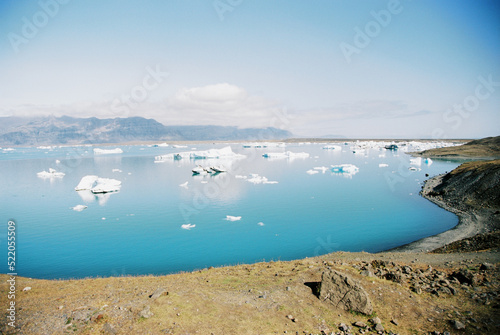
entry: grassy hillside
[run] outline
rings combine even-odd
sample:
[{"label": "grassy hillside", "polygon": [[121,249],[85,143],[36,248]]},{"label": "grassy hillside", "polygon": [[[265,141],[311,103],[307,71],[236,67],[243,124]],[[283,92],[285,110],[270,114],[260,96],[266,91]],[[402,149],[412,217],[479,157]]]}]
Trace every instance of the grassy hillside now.
[{"label": "grassy hillside", "polygon": [[449,147],[428,150],[413,154],[425,157],[440,158],[452,158],[456,157],[471,158],[500,158],[500,136],[495,137],[490,137],[478,140],[471,141],[461,146]]}]

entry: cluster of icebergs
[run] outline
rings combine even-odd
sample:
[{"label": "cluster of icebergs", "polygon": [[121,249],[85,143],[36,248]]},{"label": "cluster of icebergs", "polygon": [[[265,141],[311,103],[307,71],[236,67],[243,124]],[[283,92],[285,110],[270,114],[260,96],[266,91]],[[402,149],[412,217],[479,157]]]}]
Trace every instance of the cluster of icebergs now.
[{"label": "cluster of icebergs", "polygon": [[278,147],[285,147],[286,145],[285,143],[281,142],[255,142],[253,143],[247,143],[243,144],[243,147],[246,148],[259,148]]},{"label": "cluster of icebergs", "polygon": [[118,192],[121,188],[121,181],[115,179],[107,178],[101,178],[95,175],[88,175],[83,177],[79,183],[75,188],[76,191],[83,191],[87,190],[92,192],[93,194],[114,192]]},{"label": "cluster of icebergs", "polygon": [[327,172],[326,171],[330,170],[332,173],[336,174],[340,174],[346,177],[350,178],[354,175],[359,172],[359,168],[356,166],[352,164],[341,164],[337,165],[333,165],[332,164],[330,168],[323,166],[319,167],[315,167],[305,172],[311,175],[317,174],[321,171],[323,174]]},{"label": "cluster of icebergs", "polygon": [[198,151],[190,151],[160,155],[155,157],[155,161],[158,162],[174,159],[208,159],[231,158],[242,158],[246,156],[239,154],[233,152],[230,146],[219,149],[213,149]]}]

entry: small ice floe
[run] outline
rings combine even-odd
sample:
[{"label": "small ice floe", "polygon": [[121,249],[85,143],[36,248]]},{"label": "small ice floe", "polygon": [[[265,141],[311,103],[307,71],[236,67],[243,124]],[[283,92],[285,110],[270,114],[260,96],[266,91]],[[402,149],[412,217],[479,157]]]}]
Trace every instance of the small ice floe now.
[{"label": "small ice floe", "polygon": [[335,145],[327,145],[323,147],[323,149],[332,150],[336,150],[340,151],[342,149],[341,146]]},{"label": "small ice floe", "polygon": [[242,217],[240,216],[235,216],[227,215],[226,218],[227,221],[237,221],[241,220]]},{"label": "small ice floe", "polygon": [[263,157],[268,158],[272,158],[276,159],[283,158],[288,158],[292,159],[297,158],[307,158],[310,156],[309,153],[303,152],[294,153],[294,152],[287,151],[285,152],[276,152],[266,153],[262,155]]},{"label": "small ice floe", "polygon": [[414,158],[410,159],[410,165],[414,165],[421,166],[422,162],[422,158],[420,157],[416,157],[418,158]]},{"label": "small ice floe", "polygon": [[322,172],[323,173],[324,173],[329,170],[328,169],[328,168],[324,166],[320,167],[314,167],[314,170],[317,170]]},{"label": "small ice floe", "polygon": [[72,210],[80,212],[87,208],[88,208],[88,206],[82,205],[77,205],[73,207],[71,207]]},{"label": "small ice floe", "polygon": [[57,164],[60,164],[61,163],[60,160],[56,159],[58,160],[55,160],[56,165]]},{"label": "small ice floe", "polygon": [[306,173],[311,175],[319,173],[319,171],[311,169],[309,170],[307,170]]},{"label": "small ice floe", "polygon": [[111,170],[113,171],[112,172],[122,173],[123,171],[121,169],[115,168]]},{"label": "small ice floe", "polygon": [[48,173],[47,171],[38,172],[37,175],[40,178],[46,179],[49,178],[61,178],[65,176],[65,173],[56,171],[55,169],[49,168],[49,169]]},{"label": "small ice floe", "polygon": [[166,143],[161,143],[153,146],[160,147],[166,147],[170,146]]},{"label": "small ice floe", "polygon": [[121,188],[121,181],[115,179],[105,178],[101,178],[95,175],[87,175],[82,178],[80,182],[75,188],[76,191],[90,190],[93,194],[100,193],[118,192]]},{"label": "small ice floe", "polygon": [[101,220],[106,220],[106,217],[102,217]]},{"label": "small ice floe", "polygon": [[202,180],[201,182],[202,184],[206,184],[209,182],[205,180]]},{"label": "small ice floe", "polygon": [[187,230],[189,230],[196,227],[196,225],[194,224],[185,224],[181,225],[181,228]]},{"label": "small ice floe", "polygon": [[252,183],[255,184],[276,184],[279,182],[275,181],[269,181],[267,177],[261,176],[260,176],[257,174],[251,174],[251,178],[247,179],[247,181]]},{"label": "small ice floe", "polygon": [[185,145],[172,145],[173,148],[187,148],[187,146]]},{"label": "small ice floe", "polygon": [[2,150],[5,152],[8,152],[16,150],[13,148],[6,148]]},{"label": "small ice floe", "polygon": [[339,165],[332,165],[331,168],[332,172],[340,173],[355,174],[355,173],[359,172],[359,168],[356,166],[352,164],[341,164]]},{"label": "small ice floe", "polygon": [[218,173],[227,172],[227,169],[222,165],[219,165],[215,166],[211,166],[210,168],[213,172]]},{"label": "small ice floe", "polygon": [[261,222],[256,223],[260,226],[264,226],[264,224],[265,223]]},{"label": "small ice floe", "polygon": [[95,155],[110,154],[119,154],[123,153],[123,150],[121,148],[109,149],[94,148],[93,151]]},{"label": "small ice floe", "polygon": [[238,179],[247,179],[248,177],[247,176],[239,175],[235,175],[235,178]]},{"label": "small ice floe", "polygon": [[412,166],[412,167],[407,168],[411,171],[419,171],[422,169],[418,168],[417,170],[417,168]]},{"label": "small ice floe", "polygon": [[388,167],[389,165],[384,163],[380,163],[379,166],[380,168],[384,167]]},{"label": "small ice floe", "polygon": [[192,169],[192,173],[195,174],[207,174],[211,172],[208,168],[205,168],[200,165],[198,165],[198,166]]},{"label": "small ice floe", "polygon": [[187,189],[188,189],[188,181],[186,181],[186,182],[179,185],[179,186],[184,188]]},{"label": "small ice floe", "polygon": [[432,158],[426,158],[424,161],[425,164],[430,165],[434,162],[430,159]]}]

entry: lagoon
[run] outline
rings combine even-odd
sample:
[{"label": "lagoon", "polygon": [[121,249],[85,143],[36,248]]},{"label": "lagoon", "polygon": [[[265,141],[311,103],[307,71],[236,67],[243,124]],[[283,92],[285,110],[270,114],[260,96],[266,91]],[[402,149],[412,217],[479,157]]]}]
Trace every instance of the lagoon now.
[{"label": "lagoon", "polygon": [[[125,145],[99,148],[108,149],[120,148],[123,153],[95,154],[92,147],[15,148],[11,150],[0,150],[0,217],[5,233],[0,235],[0,245],[7,246],[7,221],[16,220],[17,272],[20,276],[48,279],[130,275],[166,274],[215,266],[274,260],[288,260],[314,256],[336,251],[356,251],[379,252],[448,230],[458,223],[457,217],[418,195],[427,174],[431,176],[449,171],[458,166],[457,162],[435,160],[432,164],[410,164],[410,157],[401,150],[393,151],[371,146],[353,153],[356,143],[340,143],[337,150],[323,149],[325,143],[288,144],[284,147],[246,148],[240,143],[230,143],[233,152],[245,156],[231,159],[188,159],[155,161],[155,156],[192,150],[221,149],[229,144],[191,144],[186,148],[175,148],[171,146]],[[98,195],[74,191],[82,177],[88,175],[117,179],[122,182],[120,191]],[[198,165],[224,164],[229,172],[193,176],[191,169]],[[332,172],[331,165],[351,164],[359,168],[355,174]],[[51,168],[66,174],[61,178],[40,178],[36,174]],[[268,155],[275,158],[265,158],[262,154],[288,152],[310,154],[287,157],[283,155]],[[271,183],[251,183],[252,175],[267,178]],[[88,206],[80,211],[72,210],[77,205]]]}]

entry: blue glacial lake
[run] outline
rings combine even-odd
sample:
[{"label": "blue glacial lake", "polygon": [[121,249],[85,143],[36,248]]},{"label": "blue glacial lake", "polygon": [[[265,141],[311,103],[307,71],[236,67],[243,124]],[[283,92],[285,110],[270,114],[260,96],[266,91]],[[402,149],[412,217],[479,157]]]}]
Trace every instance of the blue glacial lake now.
[{"label": "blue glacial lake", "polygon": [[[376,252],[385,250],[448,230],[458,224],[458,218],[419,196],[419,192],[427,173],[431,176],[451,170],[457,166],[457,162],[435,161],[431,164],[410,165],[410,157],[400,150],[395,152],[378,148],[367,149],[364,153],[353,153],[349,146],[339,142],[341,150],[323,150],[324,144],[289,144],[284,148],[244,148],[242,144],[230,144],[232,151],[246,157],[218,160],[168,159],[162,163],[155,162],[155,156],[191,150],[221,149],[229,144],[198,144],[183,148],[143,146],[121,146],[122,154],[95,155],[91,147],[18,148],[11,150],[0,149],[0,214],[4,233],[0,234],[3,264],[7,264],[7,221],[16,220],[16,272],[21,276],[47,279],[150,274],[165,274],[214,266],[256,262],[266,260],[288,260],[319,255],[340,250]],[[91,175],[119,180],[123,183],[119,192],[96,195],[74,191],[82,176]],[[191,169],[198,165],[222,164],[229,170],[225,174],[192,176]],[[360,170],[353,175],[313,169],[338,164],[354,164]],[[309,158],[263,158],[264,152],[308,152]],[[36,174],[50,168],[66,173],[62,178],[40,178]],[[276,183],[250,183],[251,174],[256,174]],[[86,209],[79,211],[71,209],[77,205],[86,205]],[[228,215],[242,218],[235,221],[227,220]],[[9,273],[6,265],[2,265],[1,273]],[[195,225],[190,229],[183,229],[182,225]]]}]

